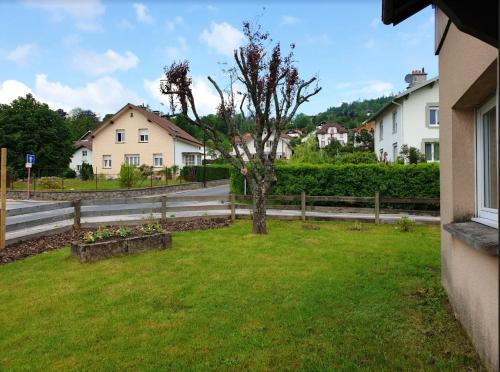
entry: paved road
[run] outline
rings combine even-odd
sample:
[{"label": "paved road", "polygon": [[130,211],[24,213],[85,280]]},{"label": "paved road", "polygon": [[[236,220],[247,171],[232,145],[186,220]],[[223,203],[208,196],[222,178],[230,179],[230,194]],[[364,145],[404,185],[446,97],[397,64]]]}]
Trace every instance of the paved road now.
[{"label": "paved road", "polygon": [[222,185],[224,186],[220,186],[202,189],[187,191],[183,191],[179,192],[171,193],[171,195],[187,196],[221,196],[228,195],[229,191],[229,185]]}]

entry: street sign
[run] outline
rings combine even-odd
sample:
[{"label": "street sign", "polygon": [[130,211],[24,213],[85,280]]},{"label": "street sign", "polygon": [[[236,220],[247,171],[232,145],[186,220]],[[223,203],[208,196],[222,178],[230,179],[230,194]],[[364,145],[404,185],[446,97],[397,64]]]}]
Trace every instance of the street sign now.
[{"label": "street sign", "polygon": [[33,154],[27,154],[26,157],[26,164],[29,164],[34,165],[35,163],[35,155]]},{"label": "street sign", "polygon": [[32,163],[26,163],[25,166],[27,168],[32,168]]}]

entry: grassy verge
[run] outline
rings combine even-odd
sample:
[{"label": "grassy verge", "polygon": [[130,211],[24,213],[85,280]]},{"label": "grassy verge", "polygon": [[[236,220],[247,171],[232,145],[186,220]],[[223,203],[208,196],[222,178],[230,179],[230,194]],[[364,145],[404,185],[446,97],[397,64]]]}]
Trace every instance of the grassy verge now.
[{"label": "grassy verge", "polygon": [[72,258],[67,248],[37,256],[0,267],[0,369],[171,370],[368,370],[482,370],[477,357],[460,327],[451,314],[446,297],[440,285],[439,227],[420,226],[410,233],[399,233],[390,225],[365,225],[364,231],[351,231],[351,223],[317,223],[321,230],[304,230],[301,222],[271,221],[268,236],[252,236],[249,223],[241,221],[226,229],[175,233],[171,250],[115,258],[91,264],[81,264]]},{"label": "grassy verge", "polygon": [[[96,180],[89,180],[85,181],[76,178],[74,179],[59,179],[57,187],[46,188],[38,182],[36,186],[36,191],[71,191],[94,190],[115,190],[122,189],[118,179],[108,179],[98,180],[96,185]],[[139,182],[132,187],[135,188],[145,188],[153,186],[160,186],[180,184],[186,182],[179,178],[178,179],[165,181],[166,180],[161,180],[153,179],[152,184],[149,179]],[[13,183],[13,190],[26,190],[26,182],[21,181],[17,181]],[[31,182],[30,190],[33,190],[34,186],[33,182]]]}]

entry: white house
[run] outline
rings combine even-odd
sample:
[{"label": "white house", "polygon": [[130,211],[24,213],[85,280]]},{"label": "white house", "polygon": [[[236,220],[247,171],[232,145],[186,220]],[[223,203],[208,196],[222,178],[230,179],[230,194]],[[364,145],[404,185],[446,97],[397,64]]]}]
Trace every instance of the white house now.
[{"label": "white house", "polygon": [[405,79],[409,84],[408,88],[397,96],[369,118],[375,122],[374,141],[374,149],[381,161],[394,162],[399,154],[402,144],[419,149],[424,154],[428,162],[439,161],[439,77],[427,80],[425,70],[413,70]]},{"label": "white house", "polygon": [[[276,154],[276,159],[290,159],[292,156],[292,149],[290,145],[291,137],[285,134],[282,134],[279,139]],[[246,133],[240,137],[235,137],[235,142],[237,145],[244,160],[248,160],[243,148],[242,142],[245,142],[252,157],[255,157],[256,151],[253,137],[250,133]],[[265,145],[264,152],[267,154],[271,152],[272,146],[275,140],[274,134],[272,134],[268,140]],[[236,156],[236,152],[233,148],[230,155]],[[266,136],[266,132],[264,132],[262,136]]]},{"label": "white house", "polygon": [[346,128],[340,124],[333,122],[332,123],[322,122],[317,128],[316,133],[317,141],[318,139],[319,148],[323,148],[329,145],[332,140],[335,139],[339,141],[342,145],[346,145],[348,141],[348,132]]},{"label": "white house", "polygon": [[77,141],[75,142],[74,147],[74,153],[71,159],[69,167],[79,173],[82,164],[85,163],[92,165],[92,143],[91,132],[89,131]]}]

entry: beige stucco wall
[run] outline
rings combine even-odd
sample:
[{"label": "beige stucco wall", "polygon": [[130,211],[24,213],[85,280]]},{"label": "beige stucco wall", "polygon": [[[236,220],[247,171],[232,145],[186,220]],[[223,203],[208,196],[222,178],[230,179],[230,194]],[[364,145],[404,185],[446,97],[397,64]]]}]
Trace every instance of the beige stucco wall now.
[{"label": "beige stucco wall", "polygon": [[[117,175],[119,173],[121,164],[125,161],[125,154],[140,154],[140,164],[153,165],[153,154],[163,154],[163,167],[173,165],[173,140],[166,130],[154,123],[148,121],[139,111],[128,109],[112,123],[108,125],[96,133],[93,139],[93,148],[92,159],[94,168],[97,167],[97,174]],[[139,129],[145,129],[146,127],[149,131],[149,143],[139,143]],[[125,129],[125,143],[116,143],[116,129]],[[112,155],[112,169],[103,169],[103,155]],[[130,117],[130,113],[133,113],[133,117]]]},{"label": "beige stucco wall", "polygon": [[[484,101],[494,93],[491,85],[485,84],[482,90],[478,82],[495,60],[498,50],[460,31],[452,24],[439,53],[440,97],[441,185],[441,212],[442,224],[457,221],[467,220],[475,214],[474,115],[474,107],[478,104],[463,98],[469,96],[471,87],[479,88],[473,99]],[[458,240],[442,229],[442,282],[448,293],[454,311],[485,363],[494,370],[498,370],[498,258],[475,250]]]}]

